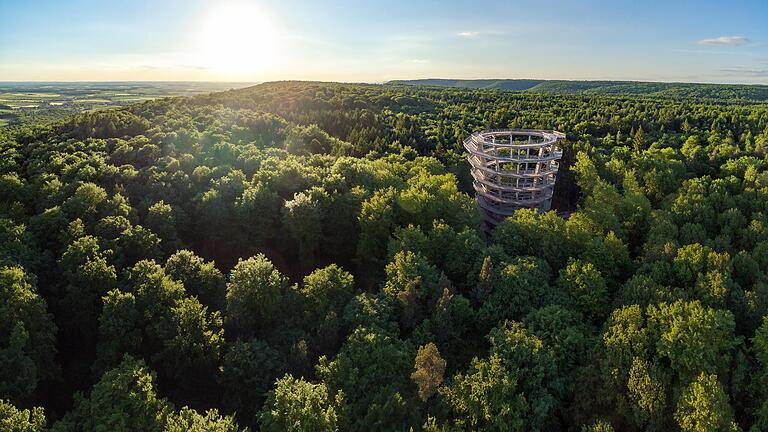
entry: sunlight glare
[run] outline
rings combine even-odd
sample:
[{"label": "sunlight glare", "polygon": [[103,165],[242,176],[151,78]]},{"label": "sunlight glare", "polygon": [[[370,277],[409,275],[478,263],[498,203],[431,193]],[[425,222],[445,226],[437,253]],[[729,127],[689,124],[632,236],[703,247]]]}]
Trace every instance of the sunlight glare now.
[{"label": "sunlight glare", "polygon": [[273,65],[276,59],[276,30],[272,21],[262,10],[251,4],[244,2],[231,2],[217,5],[207,16],[199,34],[200,39],[198,45],[201,64],[209,69],[225,73],[244,73],[260,71]]}]

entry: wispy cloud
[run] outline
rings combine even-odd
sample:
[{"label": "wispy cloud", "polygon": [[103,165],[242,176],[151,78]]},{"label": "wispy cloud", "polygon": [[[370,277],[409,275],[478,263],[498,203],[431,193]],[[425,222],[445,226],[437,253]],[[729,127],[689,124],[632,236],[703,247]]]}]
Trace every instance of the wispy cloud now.
[{"label": "wispy cloud", "polygon": [[187,64],[141,64],[136,66],[128,65],[124,65],[119,67],[122,68],[148,70],[207,70],[212,69],[207,66]]},{"label": "wispy cloud", "polygon": [[479,35],[479,32],[473,31],[463,31],[459,33],[458,32],[458,36],[463,37],[474,37]]},{"label": "wispy cloud", "polygon": [[671,52],[686,53],[696,54],[717,55],[739,56],[743,56],[743,52],[728,49],[716,50],[704,48],[700,49],[678,49],[670,49]]},{"label": "wispy cloud", "polygon": [[723,45],[734,46],[743,45],[747,44],[751,42],[748,38],[741,36],[719,36],[721,37],[713,38],[703,39],[696,42],[700,45]]},{"label": "wispy cloud", "polygon": [[768,68],[759,68],[737,67],[731,68],[725,68],[719,71],[723,72],[728,75],[734,76],[749,77],[768,77]]},{"label": "wispy cloud", "polygon": [[420,59],[416,58],[418,59],[411,59],[410,61],[411,63],[420,64],[425,64],[431,62],[427,59]]},{"label": "wispy cloud", "polygon": [[211,67],[207,66],[199,65],[195,65],[179,64],[174,66],[180,69],[205,70],[213,69]]}]

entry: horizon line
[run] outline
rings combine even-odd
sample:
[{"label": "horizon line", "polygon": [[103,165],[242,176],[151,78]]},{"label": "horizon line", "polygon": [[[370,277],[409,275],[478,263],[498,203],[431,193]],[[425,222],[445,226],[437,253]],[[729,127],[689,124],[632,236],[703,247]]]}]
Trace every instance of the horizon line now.
[{"label": "horizon line", "polygon": [[584,79],[526,78],[442,78],[428,77],[426,78],[399,78],[382,81],[341,80],[337,81],[305,79],[282,79],[254,81],[229,80],[87,80],[0,80],[0,84],[44,84],[77,83],[85,84],[90,83],[190,83],[250,84],[254,85],[278,82],[308,82],[358,84],[380,85],[400,81],[426,81],[431,80],[454,81],[548,81],[571,82],[609,82],[642,83],[682,84],[715,85],[754,86],[768,86],[768,80],[764,83],[757,83],[697,81],[662,80],[626,79],[592,78]]}]

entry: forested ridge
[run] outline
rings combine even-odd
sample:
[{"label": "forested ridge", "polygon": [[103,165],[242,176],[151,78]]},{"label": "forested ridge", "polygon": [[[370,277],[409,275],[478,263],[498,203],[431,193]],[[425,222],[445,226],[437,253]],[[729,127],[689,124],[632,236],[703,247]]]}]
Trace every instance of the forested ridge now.
[{"label": "forested ridge", "polygon": [[394,80],[391,84],[502,90],[541,93],[565,93],[572,94],[640,96],[644,97],[699,101],[738,103],[756,103],[768,101],[768,85],[718,84],[667,82],[621,81],[559,80],[511,79],[470,79],[464,80],[442,79],[419,79],[415,80]]},{"label": "forested ridge", "polygon": [[[204,96],[164,99],[78,115],[56,123],[0,129],[0,431],[399,431],[403,430],[576,431],[768,431],[768,106],[696,103],[672,98],[649,99],[624,95],[546,94],[390,85],[278,82]],[[508,127],[557,129],[569,136],[553,205],[570,216],[519,211],[484,239],[460,140],[476,130]]]}]

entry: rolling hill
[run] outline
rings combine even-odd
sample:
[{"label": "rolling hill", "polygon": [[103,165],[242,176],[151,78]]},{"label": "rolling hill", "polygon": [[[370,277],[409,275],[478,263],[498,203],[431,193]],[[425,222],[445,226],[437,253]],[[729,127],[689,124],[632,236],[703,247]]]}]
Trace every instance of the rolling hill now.
[{"label": "rolling hill", "polygon": [[485,79],[471,80],[449,79],[419,79],[415,80],[394,80],[387,83],[394,85],[409,85],[470,88],[477,89],[495,89],[507,91],[521,91],[543,93],[557,93],[603,95],[626,95],[683,99],[705,99],[734,102],[761,102],[768,101],[768,85],[735,85],[691,83],[642,82],[636,81],[582,81],[560,80],[504,79]]}]

